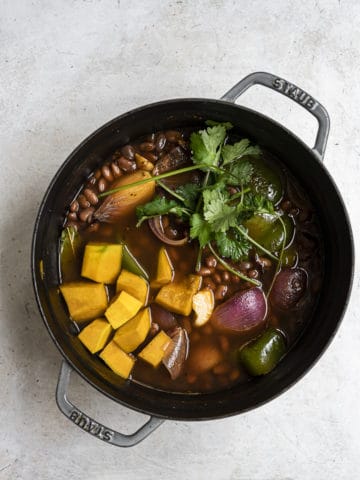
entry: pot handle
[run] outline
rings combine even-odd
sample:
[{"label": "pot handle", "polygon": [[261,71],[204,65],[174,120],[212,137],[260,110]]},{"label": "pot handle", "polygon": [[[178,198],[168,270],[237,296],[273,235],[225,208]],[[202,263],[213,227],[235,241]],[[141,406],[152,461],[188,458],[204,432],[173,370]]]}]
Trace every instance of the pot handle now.
[{"label": "pot handle", "polygon": [[235,102],[239,96],[252,86],[257,84],[265,86],[282,94],[288,97],[310,112],[318,120],[318,130],[313,150],[322,161],[323,159],[330,128],[330,119],[327,110],[316,100],[302,89],[282,78],[266,72],[256,72],[247,76],[240,81],[221,97],[221,99],[230,102]]},{"label": "pot handle", "polygon": [[76,425],[94,436],[110,444],[121,447],[130,447],[135,445],[143,440],[160,426],[165,420],[151,416],[149,420],[133,434],[128,435],[120,433],[101,424],[85,414],[72,404],[67,397],[67,391],[71,373],[73,369],[66,361],[63,361],[61,368],[56,391],[56,398],[57,404],[62,413]]}]

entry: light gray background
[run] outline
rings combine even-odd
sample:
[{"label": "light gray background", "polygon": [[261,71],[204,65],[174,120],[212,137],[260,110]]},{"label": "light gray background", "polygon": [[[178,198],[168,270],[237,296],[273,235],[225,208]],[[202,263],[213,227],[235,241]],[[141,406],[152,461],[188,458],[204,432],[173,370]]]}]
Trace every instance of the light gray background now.
[{"label": "light gray background", "polygon": [[[30,243],[35,215],[47,185],[65,158],[84,137],[108,120],[131,108],[161,99],[192,96],[217,98],[247,73],[260,70],[273,72],[294,82],[312,94],[328,108],[332,123],[325,163],[342,192],[353,221],[355,239],[359,239],[359,166],[360,146],[359,35],[360,3],[356,0],[251,1],[203,0],[149,1],[95,0],[81,1],[1,0],[0,5],[0,119],[1,164],[0,179],[1,204],[0,443],[0,479],[150,479],[317,480],[360,478],[360,410],[359,405],[360,369],[359,275],[357,270],[352,297],[345,319],[335,339],[321,360],[304,379],[284,395],[260,409],[225,420],[202,423],[167,422],[139,446],[126,450],[109,446],[82,432],[61,415],[56,406],[54,396],[61,358],[44,327],[34,301],[29,271]],[[307,113],[288,100],[258,87],[248,92],[240,101],[283,122],[310,143],[314,140],[316,123]],[[145,419],[106,399],[74,375],[69,396],[89,414],[111,426],[130,431]]]}]

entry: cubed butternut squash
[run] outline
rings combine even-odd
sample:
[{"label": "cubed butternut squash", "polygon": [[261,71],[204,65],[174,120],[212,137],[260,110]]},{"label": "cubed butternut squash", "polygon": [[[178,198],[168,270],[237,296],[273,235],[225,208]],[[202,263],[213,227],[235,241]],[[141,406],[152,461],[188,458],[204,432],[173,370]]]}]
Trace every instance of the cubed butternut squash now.
[{"label": "cubed butternut squash", "polygon": [[105,362],[110,369],[118,375],[125,379],[128,378],[135,364],[135,360],[133,356],[129,355],[122,350],[114,341],[111,341],[102,351],[100,354],[100,358]]},{"label": "cubed butternut squash", "polygon": [[120,274],[117,280],[116,287],[116,291],[117,293],[123,290],[137,299],[143,304],[141,305],[146,305],[148,298],[149,288],[149,284],[144,278],[134,274],[124,269],[123,269]]},{"label": "cubed butternut squash", "polygon": [[119,346],[123,350],[128,353],[133,351],[145,340],[150,329],[151,323],[151,316],[149,308],[145,308],[138,313],[135,317],[130,320],[124,325],[117,330],[115,334],[113,339]]},{"label": "cubed butternut squash", "polygon": [[120,327],[136,315],[142,306],[142,303],[137,299],[131,295],[124,291],[122,291],[110,305],[105,312],[105,315],[108,320],[113,328],[116,329]]},{"label": "cubed butternut squash", "polygon": [[166,247],[161,247],[159,251],[156,277],[151,282],[151,288],[158,288],[169,283],[173,280],[174,274],[174,269],[169,256],[165,248]]},{"label": "cubed butternut squash", "polygon": [[111,326],[107,320],[100,318],[93,321],[88,325],[79,333],[78,338],[83,344],[91,353],[95,353],[103,349],[109,337],[112,330]]},{"label": "cubed butternut squash", "polygon": [[90,320],[103,315],[108,305],[108,299],[106,290],[104,285],[102,284],[86,282],[73,282],[60,285],[60,290],[65,300],[71,317],[74,321],[79,322]]},{"label": "cubed butternut squash", "polygon": [[122,250],[122,244],[93,243],[88,243],[85,248],[83,259],[81,274],[82,276],[100,283],[111,284],[115,282],[121,270]]},{"label": "cubed butternut squash", "polygon": [[164,356],[166,349],[172,340],[164,331],[160,331],[150,342],[139,354],[138,357],[142,359],[153,366],[153,367],[157,367],[160,363]]},{"label": "cubed butternut squash", "polygon": [[201,277],[197,275],[189,275],[179,282],[170,283],[162,287],[155,298],[155,302],[170,311],[187,316],[192,312],[192,303],[193,295],[197,292],[201,285]]}]

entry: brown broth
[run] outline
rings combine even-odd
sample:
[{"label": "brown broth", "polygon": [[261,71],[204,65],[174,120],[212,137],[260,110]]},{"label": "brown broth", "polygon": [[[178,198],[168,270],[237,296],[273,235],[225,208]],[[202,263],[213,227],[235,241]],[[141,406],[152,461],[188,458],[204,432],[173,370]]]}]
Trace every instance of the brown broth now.
[{"label": "brown broth", "polygon": [[[182,375],[173,382],[163,364],[155,369],[141,360],[137,360],[131,377],[132,381],[141,383],[151,387],[173,392],[195,393],[222,390],[236,383],[248,381],[249,376],[237,361],[235,351],[240,347],[261,333],[262,329],[252,330],[250,334],[235,335],[214,330],[210,321],[200,328],[193,327],[193,318],[176,315],[178,323],[188,331],[190,343],[190,352]],[[281,169],[286,187],[282,202],[290,199],[294,210],[293,215],[296,227],[293,244],[299,253],[298,266],[303,267],[308,272],[309,286],[298,308],[290,313],[283,313],[269,308],[267,319],[269,324],[282,331],[287,339],[289,349],[299,335],[316,302],[317,290],[321,284],[322,272],[322,244],[318,226],[311,203],[293,177],[276,159],[272,158],[269,163],[275,162],[277,168]],[[116,224],[100,224],[98,230],[94,232],[84,229],[80,231],[84,243],[88,241],[124,242],[152,279],[156,276],[157,258],[162,242],[155,237],[145,221],[139,229],[135,226],[137,221],[135,213],[124,218]],[[193,242],[181,247],[166,247],[174,267],[176,281],[187,275],[194,274],[198,247]],[[272,267],[259,274],[265,293],[270,286],[276,267],[273,261]],[[225,300],[238,290],[246,288],[245,281],[230,284]],[[79,266],[77,276],[69,271],[62,271],[63,281],[81,280]],[[201,363],[209,360],[215,351],[220,360],[216,361],[214,366],[208,369]],[[149,304],[153,302],[158,290],[150,289]],[[132,143],[136,147],[143,141],[144,137]],[[110,296],[114,293],[109,288]]]}]

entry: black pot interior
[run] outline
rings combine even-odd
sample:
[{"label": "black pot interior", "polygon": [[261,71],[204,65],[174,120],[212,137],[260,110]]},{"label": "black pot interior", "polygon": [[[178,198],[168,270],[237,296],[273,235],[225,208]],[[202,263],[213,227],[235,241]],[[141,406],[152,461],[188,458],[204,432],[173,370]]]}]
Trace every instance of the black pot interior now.
[{"label": "black pot interior", "polygon": [[[317,360],[336,331],[345,309],[352,279],[353,249],[351,232],[346,212],[340,196],[329,175],[310,149],[280,125],[253,111],[221,101],[191,99],[162,102],[132,111],[113,120],[86,139],[70,156],[57,173],[44,198],[35,228],[32,257],[33,278],[38,302],[46,325],[52,337],[62,354],[79,373],[94,386],[114,400],[139,411],[166,418],[195,420],[217,418],[239,413],[255,407],[276,396],[300,378]],[[87,352],[76,338],[58,289],[59,280],[58,251],[59,237],[64,220],[65,206],[69,204],[86,178],[114,148],[148,132],[180,126],[201,124],[207,118],[222,121],[231,121],[241,133],[265,147],[279,157],[298,180],[310,197],[318,213],[325,242],[325,280],[316,308],[303,334],[282,362],[270,374],[221,392],[210,394],[188,395],[167,393],[129,382],[122,381],[99,361]]]}]

